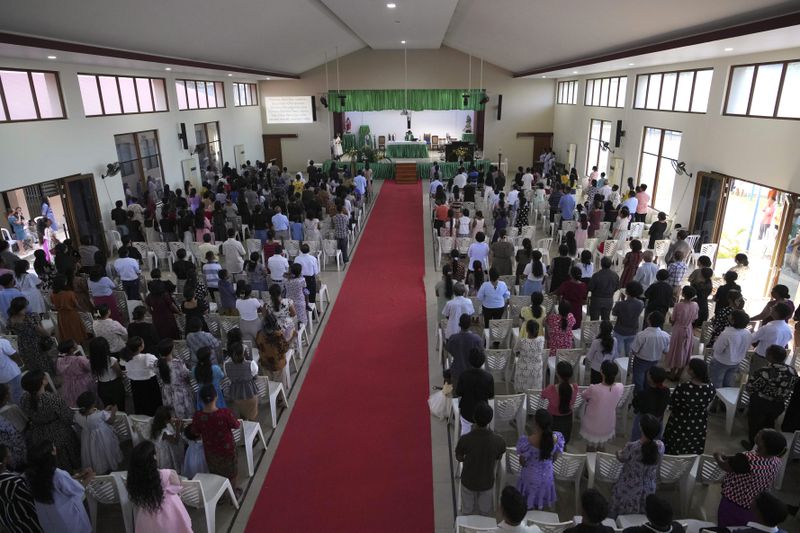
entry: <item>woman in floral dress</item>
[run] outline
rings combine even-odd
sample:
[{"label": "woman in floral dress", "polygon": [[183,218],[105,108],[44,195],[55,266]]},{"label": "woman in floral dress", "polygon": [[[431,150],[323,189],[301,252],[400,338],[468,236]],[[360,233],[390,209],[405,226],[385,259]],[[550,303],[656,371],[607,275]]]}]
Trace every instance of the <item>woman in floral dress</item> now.
[{"label": "woman in floral dress", "polygon": [[549,315],[546,322],[547,330],[548,348],[550,348],[550,356],[555,356],[558,349],[569,349],[573,347],[573,335],[572,331],[576,320],[571,312],[571,306],[566,300],[562,300],[558,306],[558,312]]},{"label": "woman in floral dress", "polygon": [[40,370],[54,376],[54,362],[42,347],[42,341],[51,337],[41,326],[39,317],[26,311],[28,304],[27,298],[17,297],[12,300],[9,309],[9,316],[7,327],[9,334],[17,336],[19,351],[27,370]]},{"label": "woman in floral dress", "polygon": [[296,314],[295,308],[291,300],[287,298],[281,298],[281,286],[274,284],[269,287],[270,300],[266,306],[267,311],[275,318],[284,336],[287,341],[292,341],[296,334],[295,318]]},{"label": "woman in floral dress", "polygon": [[196,411],[194,395],[191,385],[191,374],[182,360],[174,358],[174,342],[170,339],[162,339],[158,346],[159,357],[158,364],[159,375],[162,384],[161,388],[162,404],[171,408],[177,418],[182,419],[191,418]]},{"label": "woman in floral dress", "polygon": [[302,266],[297,263],[293,263],[290,267],[289,271],[290,275],[285,284],[286,297],[292,301],[296,312],[298,323],[303,324],[307,324],[307,292],[305,279],[302,275]]},{"label": "woman in floral dress", "polygon": [[546,409],[540,409],[535,412],[533,429],[531,435],[521,437],[518,441],[516,447],[522,467],[517,487],[525,498],[528,509],[544,509],[553,506],[556,500],[556,493],[554,481],[553,463],[564,450],[564,440],[562,434],[552,430],[552,416]]},{"label": "woman in floral dress", "polygon": [[659,461],[664,452],[664,444],[657,439],[661,428],[659,420],[650,414],[641,415],[639,422],[642,436],[639,440],[627,443],[623,449],[618,451],[616,455],[618,460],[623,464],[620,475],[613,489],[611,508],[609,516],[613,518],[623,514],[643,514],[645,510],[645,501],[648,495],[655,493]]},{"label": "woman in floral dress", "polygon": [[543,389],[543,373],[545,357],[544,336],[539,336],[539,324],[534,320],[528,320],[526,324],[526,336],[518,341],[515,351],[518,355],[514,376],[514,386],[518,394],[530,389]]}]

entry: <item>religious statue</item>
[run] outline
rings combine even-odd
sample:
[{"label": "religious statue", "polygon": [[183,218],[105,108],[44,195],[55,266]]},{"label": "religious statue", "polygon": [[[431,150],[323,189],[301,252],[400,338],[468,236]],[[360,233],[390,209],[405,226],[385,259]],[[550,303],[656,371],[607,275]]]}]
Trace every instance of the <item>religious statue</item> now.
[{"label": "religious statue", "polygon": [[464,133],[472,133],[472,119],[470,115],[467,115],[464,130],[463,128]]},{"label": "religious statue", "polygon": [[338,132],[332,142],[334,159],[338,160],[342,157],[343,153],[342,141]]},{"label": "religious statue", "polygon": [[351,121],[349,117],[347,117],[345,123],[345,127],[346,133],[350,133],[351,131],[352,126]]}]

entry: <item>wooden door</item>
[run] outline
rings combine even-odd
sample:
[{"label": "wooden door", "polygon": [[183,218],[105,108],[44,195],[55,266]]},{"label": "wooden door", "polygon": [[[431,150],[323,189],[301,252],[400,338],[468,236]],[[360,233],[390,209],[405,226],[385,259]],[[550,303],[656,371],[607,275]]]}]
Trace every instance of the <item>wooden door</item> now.
[{"label": "wooden door", "polygon": [[91,243],[103,249],[105,243],[102,224],[97,223],[102,220],[99,208],[93,174],[70,176],[61,180],[63,204],[69,235],[76,247],[80,244],[81,237],[89,237]]},{"label": "wooden door", "polygon": [[276,166],[283,168],[281,142],[281,137],[266,134],[262,136],[265,161],[269,161],[272,159],[276,159]]},{"label": "wooden door", "polygon": [[[764,294],[767,294],[772,287],[777,284],[782,269],[784,265],[785,253],[795,217],[798,195],[788,193],[784,197],[784,201],[781,218],[778,227],[777,241],[772,256],[771,266],[767,284],[764,288]],[[769,194],[773,193],[777,196],[778,191],[773,189]]]},{"label": "wooden door", "polygon": [[690,227],[690,233],[700,235],[699,244],[708,243],[719,243],[732,179],[728,176],[716,173],[698,172],[696,182]]},{"label": "wooden door", "polygon": [[533,141],[533,156],[532,161],[534,162],[539,160],[539,158],[545,150],[552,148],[553,134],[552,132],[537,132],[533,134],[534,143]]}]

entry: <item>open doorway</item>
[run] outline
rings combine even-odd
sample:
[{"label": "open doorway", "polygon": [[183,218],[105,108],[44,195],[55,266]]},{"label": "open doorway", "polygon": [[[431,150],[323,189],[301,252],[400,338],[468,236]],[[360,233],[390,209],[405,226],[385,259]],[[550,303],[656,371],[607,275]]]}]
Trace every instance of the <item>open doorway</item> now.
[{"label": "open doorway", "polygon": [[745,297],[751,299],[762,299],[774,284],[781,283],[788,287],[792,295],[797,294],[800,283],[800,240],[798,233],[797,195],[721,174],[700,172],[698,178],[690,233],[701,235],[700,243],[718,243],[715,270],[719,275],[735,265],[735,256],[741,252],[748,256],[750,270],[746,283],[741,283]]}]

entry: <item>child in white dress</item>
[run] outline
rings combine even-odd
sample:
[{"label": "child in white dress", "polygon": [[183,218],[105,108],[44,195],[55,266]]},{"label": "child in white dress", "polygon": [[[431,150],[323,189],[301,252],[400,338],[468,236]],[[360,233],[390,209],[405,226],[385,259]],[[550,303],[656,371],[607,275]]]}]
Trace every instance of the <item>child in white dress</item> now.
[{"label": "child in white dress", "polygon": [[118,439],[112,427],[116,417],[117,407],[112,405],[104,410],[98,410],[96,406],[97,400],[95,393],[88,390],[79,396],[77,400],[79,411],[75,416],[74,421],[82,428],[81,443],[81,458],[83,467],[92,469],[96,474],[101,475],[116,470],[123,458]]},{"label": "child in white dress", "polygon": [[181,474],[183,463],[183,443],[181,439],[181,420],[173,418],[173,412],[171,408],[164,406],[160,406],[156,411],[153,418],[150,433],[150,439],[154,444],[156,451],[158,467],[161,469],[171,469]]},{"label": "child in white dress", "polygon": [[208,467],[206,462],[204,449],[202,440],[192,429],[191,424],[184,427],[184,439],[188,445],[185,452],[184,458],[182,475],[191,480],[197,473],[208,473]]}]

